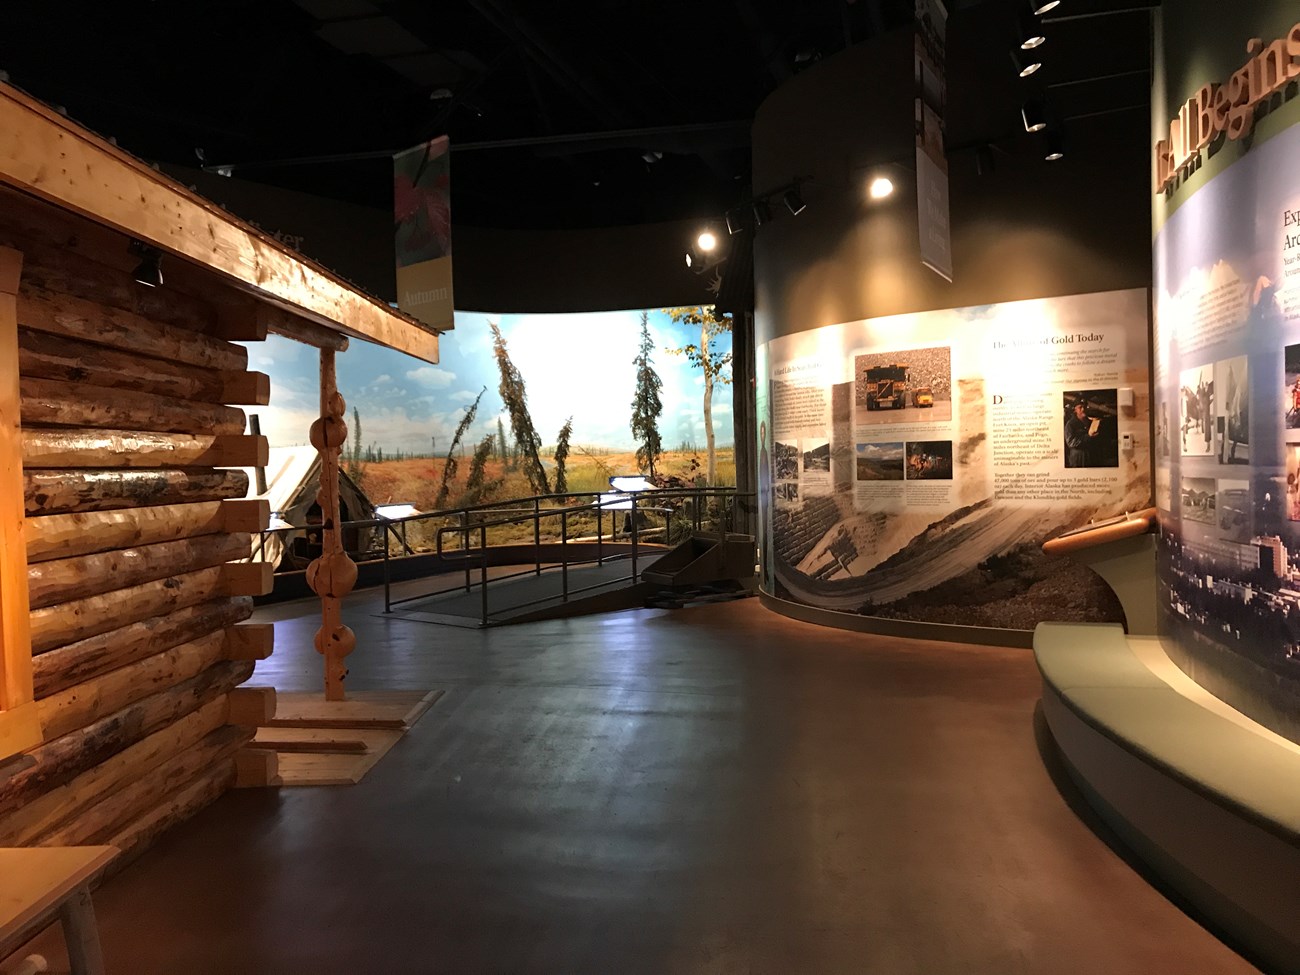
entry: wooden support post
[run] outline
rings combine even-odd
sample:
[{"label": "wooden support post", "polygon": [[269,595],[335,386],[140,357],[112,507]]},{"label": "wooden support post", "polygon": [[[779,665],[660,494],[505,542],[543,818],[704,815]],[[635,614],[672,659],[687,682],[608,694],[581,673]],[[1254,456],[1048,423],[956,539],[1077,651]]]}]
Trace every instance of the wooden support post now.
[{"label": "wooden support post", "polygon": [[325,698],[329,701],[344,701],[345,658],[355,647],[355,633],[341,621],[341,600],[354,588],[358,569],[343,549],[339,489],[339,453],[347,438],[346,403],[337,388],[334,350],[322,349],[320,354],[321,416],[311,427],[311,441],[321,455],[320,489],[317,498],[322,514],[322,554],[308,566],[306,580],[322,602],[322,625],[315,635],[315,648],[325,657]]},{"label": "wooden support post", "polygon": [[0,761],[41,743],[41,731],[33,699],[29,605],[27,588],[22,465],[21,406],[19,387],[16,301],[22,266],[22,254],[12,249],[0,248]]}]

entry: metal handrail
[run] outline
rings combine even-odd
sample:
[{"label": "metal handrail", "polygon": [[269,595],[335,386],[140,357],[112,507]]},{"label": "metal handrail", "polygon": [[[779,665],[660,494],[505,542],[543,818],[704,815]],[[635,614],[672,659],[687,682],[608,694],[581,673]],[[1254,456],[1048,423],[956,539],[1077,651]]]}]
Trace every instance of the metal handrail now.
[{"label": "metal handrail", "polygon": [[[339,529],[380,528],[383,535],[382,558],[384,566],[385,613],[402,604],[427,598],[436,593],[426,593],[394,600],[392,594],[390,535],[408,556],[414,554],[407,539],[407,524],[434,520],[457,521],[437,528],[435,551],[439,558],[451,563],[464,562],[466,593],[478,585],[482,590],[480,622],[487,625],[488,550],[487,529],[533,523],[534,565],[524,570],[495,578],[498,582],[526,575],[540,575],[545,570],[557,567],[543,563],[541,556],[541,520],[560,518],[561,578],[562,599],[620,581],[636,581],[639,575],[639,541],[648,532],[641,528],[639,514],[652,513],[665,515],[665,528],[650,531],[662,531],[671,539],[672,518],[678,510],[660,503],[675,500],[731,500],[726,513],[718,512],[719,536],[724,543],[737,515],[737,500],[754,498],[752,493],[742,494],[732,487],[707,488],[668,488],[634,492],[579,492],[542,494],[416,514],[393,519],[375,518],[343,522]],[[631,576],[573,590],[568,585],[569,564],[604,563],[607,559],[623,556],[605,556],[604,512],[627,512],[630,522]],[[595,511],[597,558],[569,559],[569,516]],[[268,537],[320,530],[318,525],[267,528],[259,532],[252,555],[265,554]],[[693,532],[702,531],[705,504],[693,504],[690,515]],[[458,536],[462,541],[460,549],[444,549],[443,536]],[[506,516],[479,521],[471,518],[487,513]],[[543,502],[564,501],[568,504],[543,508]],[[476,561],[480,570],[477,583],[471,576]],[[618,531],[611,516],[612,538],[617,541]],[[477,552],[472,545],[472,534],[478,534]],[[576,499],[595,499],[578,504],[571,504]],[[544,597],[519,606],[554,598]]]}]

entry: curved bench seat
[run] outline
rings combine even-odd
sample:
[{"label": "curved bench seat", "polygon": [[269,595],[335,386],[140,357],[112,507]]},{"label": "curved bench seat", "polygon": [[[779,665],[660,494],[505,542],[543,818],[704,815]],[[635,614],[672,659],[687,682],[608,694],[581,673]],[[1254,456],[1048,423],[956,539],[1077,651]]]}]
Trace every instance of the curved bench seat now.
[{"label": "curved bench seat", "polygon": [[1164,680],[1143,660],[1159,643],[1129,639],[1116,624],[1044,624],[1035,630],[1034,651],[1043,680],[1043,713],[1073,776],[1090,803],[1138,855],[1221,930],[1273,970],[1300,974],[1300,748],[1253,724],[1181,677]]}]

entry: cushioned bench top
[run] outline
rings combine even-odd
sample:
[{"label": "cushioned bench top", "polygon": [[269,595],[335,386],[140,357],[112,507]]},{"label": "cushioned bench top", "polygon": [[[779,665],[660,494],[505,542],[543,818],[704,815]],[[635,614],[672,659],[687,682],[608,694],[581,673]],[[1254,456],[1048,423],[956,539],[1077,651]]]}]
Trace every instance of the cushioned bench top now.
[{"label": "cushioned bench top", "polygon": [[1086,722],[1155,766],[1289,842],[1300,845],[1300,749],[1279,743],[1270,735],[1256,733],[1175,690],[1140,661],[1121,626],[1110,624],[1074,624],[1042,623],[1035,630],[1034,651],[1044,681]]}]

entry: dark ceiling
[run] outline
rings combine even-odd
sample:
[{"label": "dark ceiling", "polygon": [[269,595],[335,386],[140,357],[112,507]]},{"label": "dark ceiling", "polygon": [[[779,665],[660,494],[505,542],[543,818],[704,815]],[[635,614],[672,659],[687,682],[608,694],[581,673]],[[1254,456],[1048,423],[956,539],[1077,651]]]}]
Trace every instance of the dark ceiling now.
[{"label": "dark ceiling", "polygon": [[[749,195],[749,123],[762,100],[783,81],[844,47],[910,22],[914,0],[220,0],[45,1],[6,5],[0,59],[12,82],[148,160],[187,165],[231,166],[238,176],[377,207],[391,206],[391,165],[386,155],[445,132],[454,141],[453,214],[467,225],[528,227],[599,226],[717,215]],[[949,25],[949,142],[956,165],[977,144],[992,143],[1000,153],[1035,151],[1019,128],[1018,101],[1031,88],[1046,92],[1074,138],[1107,139],[1146,125],[1150,59],[1149,16],[1142,3],[1119,0],[1066,0],[1050,15],[1043,70],[1027,82],[1015,77],[1009,61],[1015,0],[953,0]]]}]

